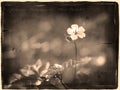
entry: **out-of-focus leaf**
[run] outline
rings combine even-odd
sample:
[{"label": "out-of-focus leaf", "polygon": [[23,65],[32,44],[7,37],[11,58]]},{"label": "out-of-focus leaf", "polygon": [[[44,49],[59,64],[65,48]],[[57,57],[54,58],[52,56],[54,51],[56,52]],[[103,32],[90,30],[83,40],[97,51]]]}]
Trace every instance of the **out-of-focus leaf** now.
[{"label": "out-of-focus leaf", "polygon": [[73,67],[73,61],[75,61],[71,59],[67,61],[62,64],[62,65],[64,68]]},{"label": "out-of-focus leaf", "polygon": [[43,81],[45,82],[41,83],[42,84],[37,87],[40,89],[59,89],[54,85],[53,85],[48,81]]},{"label": "out-of-focus leaf", "polygon": [[8,85],[4,85],[4,89],[7,89],[11,87],[13,85],[10,84]]},{"label": "out-of-focus leaf", "polygon": [[58,64],[53,64],[55,65],[50,66],[45,76],[47,79],[48,80],[53,77],[57,74],[62,74],[63,70],[64,70],[63,66]]},{"label": "out-of-focus leaf", "polygon": [[35,64],[32,65],[32,68],[37,72],[39,72],[39,70],[42,65],[41,59],[38,59]]},{"label": "out-of-focus leaf", "polygon": [[[41,59],[39,59],[34,63],[36,64],[30,65],[26,65],[24,68],[20,69],[21,74],[27,77],[31,75],[35,75],[34,74],[38,73],[39,75],[39,70],[42,65]],[[36,72],[37,73],[35,73],[35,72]]]},{"label": "out-of-focus leaf", "polygon": [[20,69],[21,74],[27,77],[31,75],[35,74],[31,68],[31,66],[29,65],[25,66],[24,68]]},{"label": "out-of-focus leaf", "polygon": [[16,73],[12,75],[9,80],[9,83],[12,83],[16,81],[17,80],[21,79],[23,77],[21,76],[23,75],[19,74]]},{"label": "out-of-focus leaf", "polygon": [[48,61],[45,66],[44,70],[42,70],[42,73],[41,71],[40,76],[45,76],[45,75],[48,71],[50,64]]},{"label": "out-of-focus leaf", "polygon": [[62,78],[65,83],[69,83],[73,81],[75,78],[75,73],[76,75],[75,68],[76,67],[69,67],[64,70]]},{"label": "out-of-focus leaf", "polygon": [[[10,88],[18,89],[22,87],[24,87],[24,90],[26,88],[30,88],[30,86],[35,85],[36,81],[37,81],[37,77],[33,75],[32,75],[28,77],[24,77],[20,79],[15,81],[15,82],[12,83]],[[31,88],[32,88],[32,87],[31,86]]]},{"label": "out-of-focus leaf", "polygon": [[41,85],[42,81],[41,83],[41,80],[37,80],[35,83],[36,86]]},{"label": "out-of-focus leaf", "polygon": [[66,41],[71,42],[72,40],[70,36],[66,36]]},{"label": "out-of-focus leaf", "polygon": [[56,77],[52,78],[51,77],[50,82],[51,84],[59,88],[60,89],[65,89],[65,88],[62,84],[59,78],[54,78]]}]

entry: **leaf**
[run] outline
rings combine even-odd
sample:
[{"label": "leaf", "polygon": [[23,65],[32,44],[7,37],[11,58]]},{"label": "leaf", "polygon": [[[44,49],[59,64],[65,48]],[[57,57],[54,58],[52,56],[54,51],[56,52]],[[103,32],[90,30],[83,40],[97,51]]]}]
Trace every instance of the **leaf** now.
[{"label": "leaf", "polygon": [[66,36],[66,41],[71,42],[72,40],[73,39],[69,36]]},{"label": "leaf", "polygon": [[35,74],[33,70],[32,70],[30,65],[25,66],[24,68],[20,69],[21,74],[27,77],[31,75]]},{"label": "leaf", "polygon": [[21,79],[23,77],[21,76],[23,75],[19,74],[16,73],[12,75],[9,80],[9,83],[12,83],[16,81],[17,80]]},{"label": "leaf", "polygon": [[50,66],[50,63],[48,61],[47,64],[46,64],[44,69],[40,74],[40,76],[45,76],[46,72],[47,73]]},{"label": "leaf", "polygon": [[59,78],[53,77],[55,78],[52,78],[50,79],[50,83],[60,89],[65,89],[65,88],[62,84]]},{"label": "leaf", "polygon": [[73,67],[68,67],[70,68],[66,68],[63,73],[63,74],[62,78],[63,76],[62,80],[66,83],[69,83],[73,81],[75,78],[75,73],[76,75],[75,70],[75,68]]}]

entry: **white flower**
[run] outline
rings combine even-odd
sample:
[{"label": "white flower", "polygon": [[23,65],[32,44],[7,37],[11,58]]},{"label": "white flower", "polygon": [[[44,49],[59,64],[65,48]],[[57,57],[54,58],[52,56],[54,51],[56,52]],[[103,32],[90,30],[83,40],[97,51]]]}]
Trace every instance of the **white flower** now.
[{"label": "white flower", "polygon": [[77,24],[73,24],[70,26],[72,27],[67,29],[67,33],[69,34],[71,39],[73,40],[77,40],[79,38],[83,38],[87,35],[83,32],[85,32],[85,30],[81,25],[79,28]]}]

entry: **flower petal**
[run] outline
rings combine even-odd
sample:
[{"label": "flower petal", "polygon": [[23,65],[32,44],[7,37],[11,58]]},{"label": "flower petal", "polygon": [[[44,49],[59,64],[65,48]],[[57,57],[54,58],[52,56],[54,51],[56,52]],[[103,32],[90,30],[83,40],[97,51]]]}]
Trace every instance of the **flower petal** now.
[{"label": "flower petal", "polygon": [[86,35],[85,33],[80,33],[82,34],[78,34],[76,35],[80,38],[84,38]]},{"label": "flower petal", "polygon": [[78,38],[78,36],[74,34],[73,34],[70,36],[72,40],[77,40]]},{"label": "flower petal", "polygon": [[86,35],[87,34],[83,33],[83,37],[86,37]]},{"label": "flower petal", "polygon": [[67,31],[68,34],[73,34],[74,33],[72,29],[70,28],[68,28]]},{"label": "flower petal", "polygon": [[85,30],[81,25],[78,29],[78,33],[81,32],[85,32]]},{"label": "flower petal", "polygon": [[74,33],[78,31],[78,25],[76,24],[72,24],[71,27],[74,32]]}]

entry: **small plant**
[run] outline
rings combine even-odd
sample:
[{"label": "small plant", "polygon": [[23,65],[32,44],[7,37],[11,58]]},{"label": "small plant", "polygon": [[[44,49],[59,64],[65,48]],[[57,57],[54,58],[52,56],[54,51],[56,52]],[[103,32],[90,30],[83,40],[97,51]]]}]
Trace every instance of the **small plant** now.
[{"label": "small plant", "polygon": [[[66,41],[72,41],[74,43],[75,51],[75,59],[76,61],[72,61],[74,62],[73,65],[77,65],[76,64],[77,60],[77,53],[78,55],[77,46],[76,40],[78,39],[82,39],[86,36],[85,31],[85,30],[81,25],[80,27],[76,24],[72,24],[70,28],[67,29],[67,34],[68,34],[66,39],[68,40]],[[76,72],[76,66],[75,67],[75,74]]]},{"label": "small plant", "polygon": [[[81,39],[85,37],[86,36],[85,31],[85,30],[81,25],[80,27],[76,24],[72,24],[70,28],[67,29],[67,41],[70,41],[74,43],[75,51],[75,57],[74,59],[70,59],[72,60],[72,65],[71,63],[72,68],[75,67],[75,71],[74,73],[72,69],[68,67],[64,67],[64,65],[61,65],[56,63],[52,65],[48,62],[47,61],[43,69],[42,70],[41,72],[40,70],[42,66],[43,68],[43,64],[41,59],[38,59],[35,63],[31,65],[27,65],[21,69],[20,69],[19,73],[13,74],[10,79],[9,82],[9,84],[4,86],[4,88],[15,88],[13,87],[20,88],[33,88],[33,87],[30,86],[34,86],[34,88],[41,88],[43,83],[47,83],[51,84],[57,88],[68,88],[68,87],[65,83],[63,79],[66,77],[65,74],[65,73],[69,74],[69,73],[67,72],[72,72],[76,75],[76,71],[77,55],[78,51],[77,50],[77,46],[76,41],[77,39]],[[75,76],[73,76],[72,78],[74,77],[75,79]],[[70,74],[70,75],[72,74],[70,73]]]}]

